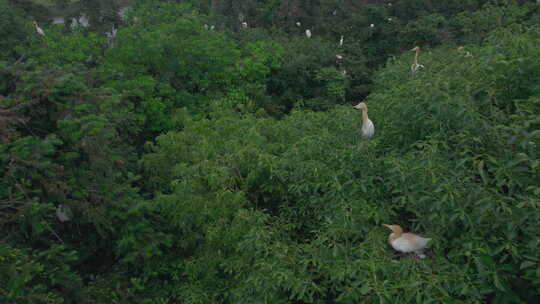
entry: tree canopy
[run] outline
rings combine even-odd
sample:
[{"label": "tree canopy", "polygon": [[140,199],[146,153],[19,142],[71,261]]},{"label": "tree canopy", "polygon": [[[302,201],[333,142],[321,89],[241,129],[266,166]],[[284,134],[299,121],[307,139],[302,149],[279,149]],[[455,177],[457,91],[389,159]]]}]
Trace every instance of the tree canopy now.
[{"label": "tree canopy", "polygon": [[[44,10],[56,1],[0,1],[0,164],[4,169],[0,175],[0,303],[536,303],[540,295],[540,7],[533,1],[148,1],[136,0],[123,21],[112,10],[93,11],[89,28],[47,23]],[[388,243],[389,230],[382,224],[396,224],[432,240],[424,260],[395,252]],[[364,100],[377,132],[370,141],[360,138],[361,112],[352,106]],[[411,72],[414,45],[421,46],[419,61],[424,67]],[[112,23],[119,29],[114,38],[103,35]],[[45,36],[36,34],[32,20],[45,30]]]}]

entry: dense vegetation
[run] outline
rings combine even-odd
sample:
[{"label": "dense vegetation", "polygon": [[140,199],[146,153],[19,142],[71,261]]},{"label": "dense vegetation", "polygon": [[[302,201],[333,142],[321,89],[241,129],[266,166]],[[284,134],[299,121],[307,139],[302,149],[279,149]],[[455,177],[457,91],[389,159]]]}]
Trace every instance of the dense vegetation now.
[{"label": "dense vegetation", "polygon": [[[4,169],[0,175],[0,303],[535,303],[540,301],[540,7],[533,1],[336,1],[249,1],[137,1],[124,22],[106,10],[90,15],[90,28],[46,24],[41,1],[0,1],[0,164]],[[426,260],[396,253],[388,244],[385,224],[397,224],[433,239]],[[360,139],[361,115],[352,106],[365,98],[377,131],[372,140]],[[423,46],[420,61],[425,67],[411,74],[414,45]],[[103,34],[113,23],[119,30],[113,42]],[[37,35],[31,21],[37,19],[47,35]],[[71,220],[61,221],[57,211],[64,211]],[[314,33],[309,40],[303,32],[308,28]]]}]

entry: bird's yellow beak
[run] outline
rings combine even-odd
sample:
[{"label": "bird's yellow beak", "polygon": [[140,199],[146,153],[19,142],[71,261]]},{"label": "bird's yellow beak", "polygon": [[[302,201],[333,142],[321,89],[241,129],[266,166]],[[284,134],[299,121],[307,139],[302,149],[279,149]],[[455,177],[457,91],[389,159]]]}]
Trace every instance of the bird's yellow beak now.
[{"label": "bird's yellow beak", "polygon": [[383,226],[385,226],[390,229],[392,230],[393,229],[389,226],[391,225],[383,224]]}]

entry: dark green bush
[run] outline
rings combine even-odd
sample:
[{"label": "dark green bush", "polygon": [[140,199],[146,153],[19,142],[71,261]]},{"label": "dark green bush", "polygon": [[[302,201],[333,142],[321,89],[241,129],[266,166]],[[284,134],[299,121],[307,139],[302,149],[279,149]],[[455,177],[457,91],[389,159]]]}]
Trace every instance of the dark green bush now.
[{"label": "dark green bush", "polygon": [[[534,269],[538,262],[539,200],[533,193],[539,192],[537,97],[522,101],[523,95],[508,95],[507,87],[500,87],[496,80],[507,72],[494,69],[500,59],[492,55],[495,47],[511,61],[536,54],[532,48],[537,42],[538,31],[507,30],[494,35],[493,43],[480,48],[467,47],[473,58],[454,49],[439,49],[423,55],[424,68],[412,76],[408,65],[410,54],[390,65],[377,78],[378,92],[369,97],[370,113],[378,131],[374,141],[361,141],[359,135],[360,113],[348,106],[321,113],[295,112],[280,121],[235,112],[221,106],[208,120],[186,123],[185,130],[161,136],[143,162],[153,187],[158,191],[154,213],[169,219],[161,224],[168,232],[176,231],[183,236],[172,244],[191,262],[183,271],[188,281],[177,280],[168,294],[202,301],[199,287],[214,296],[227,295],[224,302],[245,303],[262,301],[323,303],[329,299],[340,303],[389,300],[396,302],[482,302],[489,299],[503,303],[535,301],[540,295],[535,287],[538,279]],[[406,258],[396,260],[386,242],[387,231],[380,225],[387,222],[396,223],[434,238],[430,258],[418,263]],[[519,87],[537,79],[536,69],[530,68],[521,81],[515,78],[512,85]],[[481,92],[490,92],[499,102],[487,106]]]},{"label": "dark green bush", "polygon": [[[539,249],[540,241],[540,97],[540,31],[534,23],[534,8],[503,2],[488,5],[473,13],[455,14],[479,7],[484,1],[419,1],[363,5],[326,1],[315,4],[282,5],[280,1],[264,3],[224,1],[189,6],[165,1],[138,1],[137,8],[119,31],[115,45],[101,49],[104,38],[91,32],[48,27],[45,40],[33,35],[19,62],[8,58],[0,64],[0,167],[0,227],[4,233],[0,243],[0,302],[13,303],[534,303],[540,300]],[[395,253],[387,242],[389,222],[433,239],[425,260]],[[351,106],[373,89],[366,101],[377,132],[371,140],[360,139],[361,113]],[[390,59],[383,69],[371,74],[391,53],[410,48],[422,42],[420,61],[425,67],[411,74],[412,51]],[[238,13],[246,11],[248,17],[264,16],[247,29],[238,28]],[[60,204],[72,209],[72,220],[61,222],[55,213]],[[272,29],[253,28],[254,24],[277,26],[285,21],[288,25]],[[198,15],[193,6],[211,10],[209,16]],[[302,32],[310,26],[315,36],[308,40]],[[454,43],[481,42],[458,49]],[[346,35],[343,47],[336,45],[342,33]],[[205,22],[216,25],[216,30],[204,29]],[[336,63],[336,53],[344,56],[342,63]]]}]

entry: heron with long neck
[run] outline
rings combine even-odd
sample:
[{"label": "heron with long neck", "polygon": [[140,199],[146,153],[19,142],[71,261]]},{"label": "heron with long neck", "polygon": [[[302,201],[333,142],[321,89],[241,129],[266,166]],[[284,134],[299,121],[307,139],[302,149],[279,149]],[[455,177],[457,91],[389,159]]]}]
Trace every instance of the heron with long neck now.
[{"label": "heron with long neck", "polygon": [[38,26],[37,21],[33,21],[33,23],[35,27],[37,33],[42,36],[45,36],[45,34],[43,30],[44,29],[42,29]]},{"label": "heron with long neck", "polygon": [[361,134],[362,138],[367,139],[371,138],[374,134],[375,131],[373,122],[369,119],[368,114],[368,109],[366,103],[362,102],[353,107],[360,110],[362,110],[362,121]]},{"label": "heron with long neck", "polygon": [[421,47],[417,46],[410,50],[412,51],[416,52],[415,53],[413,64],[411,65],[411,69],[412,73],[415,73],[419,68],[423,68],[425,67],[421,64],[419,64],[418,60],[420,52],[420,48]]}]

